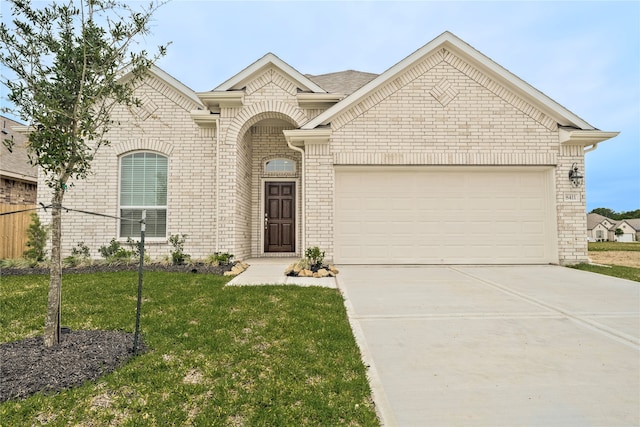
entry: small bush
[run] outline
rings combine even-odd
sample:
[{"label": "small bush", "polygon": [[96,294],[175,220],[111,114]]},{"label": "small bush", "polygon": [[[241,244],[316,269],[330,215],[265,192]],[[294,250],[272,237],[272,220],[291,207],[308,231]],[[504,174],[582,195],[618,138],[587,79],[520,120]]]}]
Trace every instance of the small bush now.
[{"label": "small bush", "polygon": [[134,258],[138,259],[140,256],[141,247],[141,243],[142,242],[133,240],[131,237],[127,237],[126,244],[130,247],[131,257]]},{"label": "small bush", "polygon": [[320,251],[319,247],[315,246],[316,247],[311,247],[307,248],[305,252],[305,256],[312,270],[315,269],[321,268],[324,260],[325,253],[324,251]]},{"label": "small bush", "polygon": [[36,213],[32,213],[31,216],[32,221],[26,231],[28,239],[27,244],[28,249],[24,252],[23,256],[28,259],[37,262],[41,262],[45,260],[46,256],[46,249],[45,251],[48,233],[48,227],[44,226]]},{"label": "small bush", "polygon": [[188,236],[185,234],[177,234],[175,235],[171,235],[169,239],[169,243],[173,246],[173,250],[169,252],[171,253],[172,263],[175,265],[183,265],[186,261],[190,259],[190,255],[185,253],[184,252],[184,244]]},{"label": "small bush", "polygon": [[88,246],[82,241],[77,243],[75,247],[71,249],[71,255],[80,258],[85,259],[89,259],[90,257],[90,250]]},{"label": "small bush", "polygon": [[62,261],[64,267],[69,267],[73,268],[83,264],[88,264],[90,261],[90,250],[88,246],[82,241],[76,244],[76,246],[71,249],[71,256],[65,257]]},{"label": "small bush", "polygon": [[38,264],[34,261],[29,259],[23,258],[18,258],[16,259],[0,259],[0,268],[8,269],[11,268],[21,269],[33,267]]},{"label": "small bush", "polygon": [[110,263],[115,263],[123,261],[129,261],[132,257],[132,252],[127,250],[123,248],[119,242],[114,238],[113,238],[108,246],[101,246],[99,249],[100,255],[104,258]]},{"label": "small bush", "polygon": [[217,252],[212,255],[208,256],[206,260],[207,263],[216,266],[225,266],[231,264],[233,259],[234,255],[227,252]]}]

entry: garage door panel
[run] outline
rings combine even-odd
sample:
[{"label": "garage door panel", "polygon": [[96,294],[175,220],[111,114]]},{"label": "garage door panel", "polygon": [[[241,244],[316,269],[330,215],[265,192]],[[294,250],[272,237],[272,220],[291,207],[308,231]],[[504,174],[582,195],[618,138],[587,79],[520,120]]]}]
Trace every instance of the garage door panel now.
[{"label": "garage door panel", "polygon": [[429,264],[502,263],[542,263],[557,262],[556,226],[552,169],[510,168],[467,168],[461,167],[403,170],[381,167],[365,169],[336,169],[335,261],[341,263],[425,263]]}]

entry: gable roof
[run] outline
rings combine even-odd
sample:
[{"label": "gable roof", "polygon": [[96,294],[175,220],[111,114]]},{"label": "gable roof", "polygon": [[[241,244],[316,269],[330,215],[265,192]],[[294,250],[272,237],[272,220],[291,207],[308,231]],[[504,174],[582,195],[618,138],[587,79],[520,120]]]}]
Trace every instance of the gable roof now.
[{"label": "gable roof", "polygon": [[279,69],[296,83],[300,90],[317,93],[326,93],[326,91],[311,80],[283,61],[271,52],[267,54],[215,88],[213,91],[226,91],[242,89],[248,81],[268,67],[273,66]]},{"label": "gable roof", "polygon": [[338,115],[358,103],[377,89],[417,63],[427,56],[443,48],[448,49],[485,73],[491,78],[504,85],[557,121],[558,125],[585,130],[597,130],[585,121],[484,55],[456,36],[449,32],[445,32],[368,83],[303,126],[302,129],[312,129],[322,125],[327,125]]},{"label": "gable roof", "polygon": [[636,231],[636,232],[640,231],[640,218],[636,218],[632,219],[625,219],[617,221],[613,227],[610,228],[613,229],[619,228],[622,223],[626,223]]},{"label": "gable roof", "polygon": [[150,69],[150,72],[189,99],[196,103],[203,108],[203,105],[201,101],[193,90],[157,66],[153,64]]},{"label": "gable roof", "polygon": [[363,72],[352,70],[348,70],[344,71],[318,75],[314,75],[306,74],[305,76],[309,78],[328,92],[349,95],[362,87],[378,76],[378,74]]},{"label": "gable roof", "polygon": [[[166,72],[153,63],[149,69],[149,73],[161,80],[186,98],[195,103],[200,107],[204,107],[204,105],[193,90]],[[128,66],[121,69],[122,79],[127,79],[131,77],[130,67]]]},{"label": "gable roof", "polygon": [[0,139],[13,138],[14,144],[11,153],[3,144],[0,148],[0,175],[25,181],[33,182],[37,182],[37,169],[29,163],[26,146],[28,138],[25,134],[14,130],[13,128],[24,127],[23,124],[0,115],[2,130],[2,135],[0,135]]},{"label": "gable roof", "polygon": [[609,218],[599,214],[595,213],[588,213],[587,216],[587,230],[591,230],[594,228],[599,224],[606,220],[610,222],[608,223],[614,224],[615,222],[616,221]]}]

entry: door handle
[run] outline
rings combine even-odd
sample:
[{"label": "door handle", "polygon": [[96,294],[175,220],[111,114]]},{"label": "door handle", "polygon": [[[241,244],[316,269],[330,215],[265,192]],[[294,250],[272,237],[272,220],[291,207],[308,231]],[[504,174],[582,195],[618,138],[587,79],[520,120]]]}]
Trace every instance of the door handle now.
[{"label": "door handle", "polygon": [[264,222],[265,230],[267,230],[268,226],[268,215],[266,212],[265,215]]}]

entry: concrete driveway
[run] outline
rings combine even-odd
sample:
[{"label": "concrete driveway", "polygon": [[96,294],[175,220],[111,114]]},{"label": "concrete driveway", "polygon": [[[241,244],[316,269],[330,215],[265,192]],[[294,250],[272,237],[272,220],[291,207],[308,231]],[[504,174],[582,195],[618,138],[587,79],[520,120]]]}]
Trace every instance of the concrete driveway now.
[{"label": "concrete driveway", "polygon": [[350,319],[367,364],[377,408],[385,426],[640,426],[640,283],[554,266],[495,266],[383,267],[341,266],[337,282],[345,296]]}]

